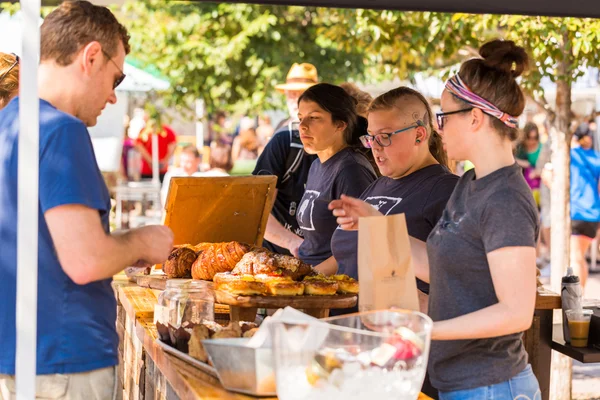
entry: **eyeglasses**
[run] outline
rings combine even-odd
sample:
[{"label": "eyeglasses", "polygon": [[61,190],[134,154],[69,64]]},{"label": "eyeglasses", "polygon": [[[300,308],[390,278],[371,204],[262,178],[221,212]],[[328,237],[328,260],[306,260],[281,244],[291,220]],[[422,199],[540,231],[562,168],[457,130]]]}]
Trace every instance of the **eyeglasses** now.
[{"label": "eyeglasses", "polygon": [[11,53],[15,58],[15,62],[9,67],[7,71],[6,71],[1,75],[0,76],[0,81],[2,81],[10,72],[13,68],[19,64],[20,59],[16,54],[12,53]]},{"label": "eyeglasses", "polygon": [[382,133],[375,135],[364,135],[359,138],[361,142],[365,148],[371,148],[374,141],[382,147],[387,147],[391,145],[391,136],[413,129],[420,127],[424,125],[422,121],[418,120],[415,124],[405,128],[389,133]]},{"label": "eyeglasses", "polygon": [[116,79],[115,80],[113,84],[113,90],[115,89],[122,83],[126,76],[121,68],[117,65],[109,54],[103,49],[102,48],[102,53],[107,57],[109,61],[111,61],[116,68],[120,71],[121,75],[121,76]]},{"label": "eyeglasses", "polygon": [[441,131],[443,128],[444,122],[446,118],[450,115],[466,112],[470,111],[474,109],[474,107],[470,107],[472,108],[467,108],[449,112],[436,113],[436,118],[438,126],[438,127]]}]

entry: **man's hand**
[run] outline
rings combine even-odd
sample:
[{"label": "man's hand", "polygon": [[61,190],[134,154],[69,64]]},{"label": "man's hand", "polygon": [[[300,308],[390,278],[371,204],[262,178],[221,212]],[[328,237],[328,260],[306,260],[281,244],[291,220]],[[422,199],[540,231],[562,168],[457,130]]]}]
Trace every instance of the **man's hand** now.
[{"label": "man's hand", "polygon": [[168,257],[173,248],[174,234],[169,227],[158,225],[152,225],[134,229],[128,233],[141,242],[141,248],[147,249],[143,257],[143,261],[152,264],[162,263],[167,260]]},{"label": "man's hand", "polygon": [[337,217],[337,222],[343,230],[358,230],[358,220],[360,217],[377,216],[384,216],[371,205],[363,201],[343,194],[340,199],[332,201],[329,205],[329,209],[333,211],[333,215]]}]

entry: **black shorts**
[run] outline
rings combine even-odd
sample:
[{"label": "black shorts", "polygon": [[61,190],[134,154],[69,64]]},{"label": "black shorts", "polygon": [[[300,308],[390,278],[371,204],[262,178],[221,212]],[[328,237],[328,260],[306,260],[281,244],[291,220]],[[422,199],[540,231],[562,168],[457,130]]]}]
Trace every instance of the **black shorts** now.
[{"label": "black shorts", "polygon": [[579,220],[572,220],[572,235],[582,235],[592,239],[596,237],[598,226],[598,222],[591,222]]}]

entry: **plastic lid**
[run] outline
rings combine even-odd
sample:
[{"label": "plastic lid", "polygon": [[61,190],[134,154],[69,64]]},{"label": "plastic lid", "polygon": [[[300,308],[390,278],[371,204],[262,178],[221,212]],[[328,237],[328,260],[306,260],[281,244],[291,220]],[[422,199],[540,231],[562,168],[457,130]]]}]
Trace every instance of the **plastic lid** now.
[{"label": "plastic lid", "polygon": [[562,278],[562,283],[573,284],[580,283],[580,279],[579,276],[573,275],[567,275]]}]

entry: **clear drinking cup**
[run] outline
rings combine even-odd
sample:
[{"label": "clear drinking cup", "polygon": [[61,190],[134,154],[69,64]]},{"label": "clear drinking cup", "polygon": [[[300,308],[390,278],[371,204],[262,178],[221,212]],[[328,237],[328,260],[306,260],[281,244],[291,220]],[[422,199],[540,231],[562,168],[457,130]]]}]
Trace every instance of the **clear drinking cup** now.
[{"label": "clear drinking cup", "polygon": [[425,374],[430,345],[432,322],[425,314],[404,310],[386,310],[365,312],[311,322],[273,321],[271,327],[277,383],[277,393],[280,400],[331,400],[335,399],[354,400],[405,400],[417,399]]},{"label": "clear drinking cup", "polygon": [[587,347],[591,317],[594,311],[587,309],[583,309],[581,310],[566,310],[565,313],[566,313],[569,327],[569,332],[571,340],[570,344],[574,347]]}]

